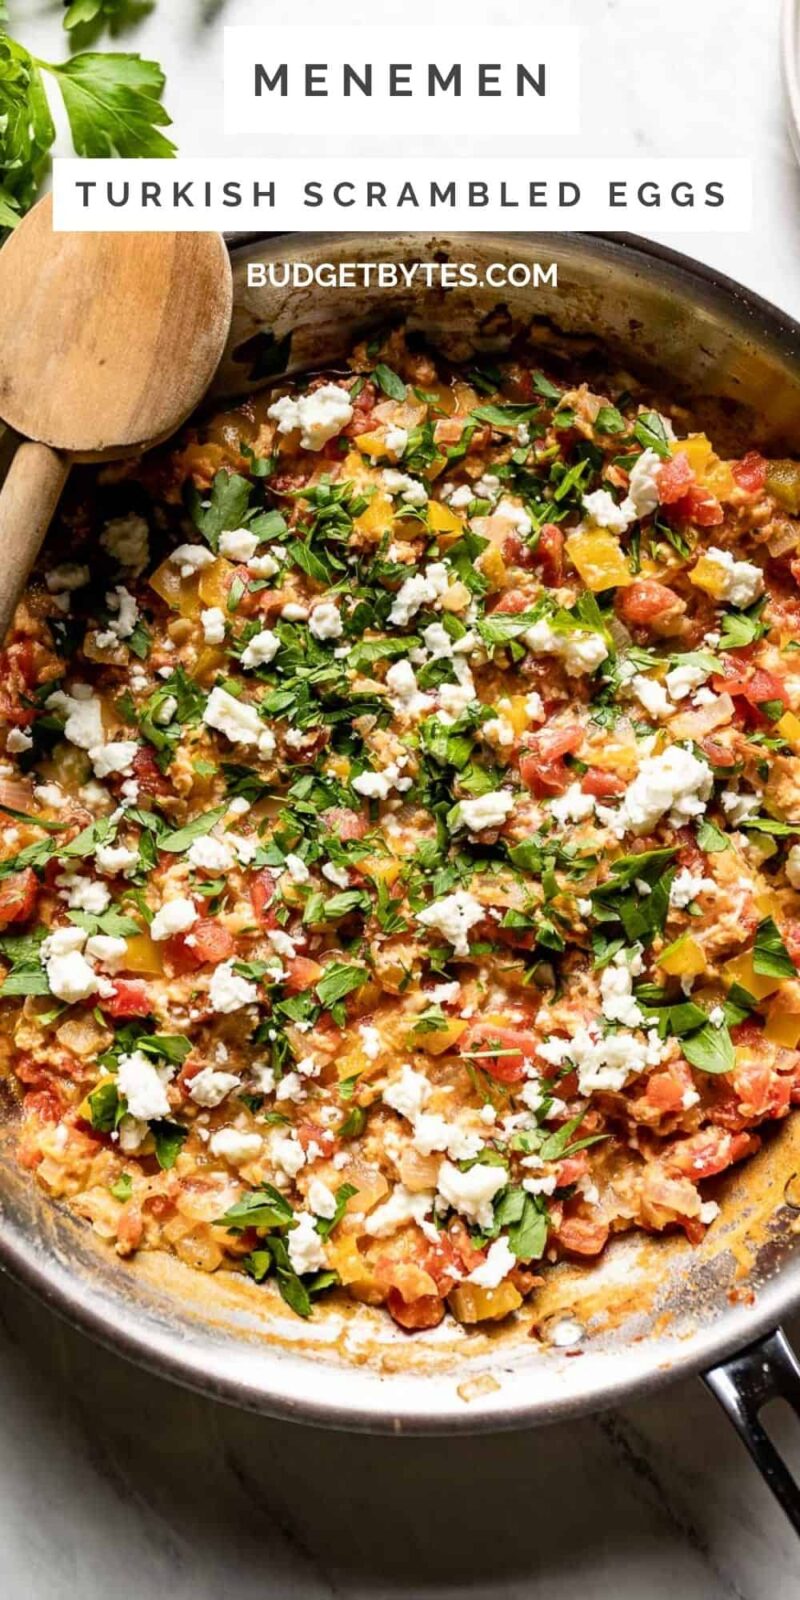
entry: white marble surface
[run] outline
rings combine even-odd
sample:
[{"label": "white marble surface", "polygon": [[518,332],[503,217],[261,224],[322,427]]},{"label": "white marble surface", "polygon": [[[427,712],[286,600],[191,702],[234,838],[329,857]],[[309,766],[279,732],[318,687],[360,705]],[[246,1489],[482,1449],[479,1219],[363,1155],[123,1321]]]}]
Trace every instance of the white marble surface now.
[{"label": "white marble surface", "polygon": [[[610,1415],[538,1433],[458,1442],[349,1438],[268,1422],[201,1400],[134,1369],[67,1329],[7,1281],[0,1281],[0,1592],[5,1600],[206,1600],[293,1597],[462,1596],[493,1600],[795,1600],[800,1582],[800,1547],[715,1403],[695,1381]],[[571,19],[586,26],[583,133],[556,145],[565,152],[749,154],[756,166],[757,228],[745,237],[705,236],[675,242],[800,315],[800,182],[783,125],[777,54],[778,0],[545,0],[525,0],[525,16]],[[169,74],[168,100],[183,153],[223,152],[219,130],[220,30],[223,23],[298,16],[299,6],[282,0],[164,0],[132,36],[131,46],[161,59]],[[18,33],[38,54],[59,59],[60,6],[53,0],[19,0],[11,5]],[[381,17],[434,14],[426,0],[382,0]],[[453,0],[435,7],[437,18],[466,17],[473,6]],[[336,15],[356,20],[366,0],[343,0]],[[302,0],[309,27],[325,7]]]}]

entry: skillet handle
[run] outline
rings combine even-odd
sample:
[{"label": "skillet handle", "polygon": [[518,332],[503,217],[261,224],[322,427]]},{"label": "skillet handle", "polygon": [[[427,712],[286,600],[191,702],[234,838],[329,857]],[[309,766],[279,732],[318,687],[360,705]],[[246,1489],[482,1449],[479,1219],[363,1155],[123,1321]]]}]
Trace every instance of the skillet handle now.
[{"label": "skillet handle", "polygon": [[760,1422],[760,1413],[766,1403],[777,1398],[786,1399],[800,1421],[800,1365],[783,1332],[780,1328],[704,1374],[704,1381],[726,1412],[757,1465],[764,1479],[796,1530],[800,1535],[800,1486]]}]

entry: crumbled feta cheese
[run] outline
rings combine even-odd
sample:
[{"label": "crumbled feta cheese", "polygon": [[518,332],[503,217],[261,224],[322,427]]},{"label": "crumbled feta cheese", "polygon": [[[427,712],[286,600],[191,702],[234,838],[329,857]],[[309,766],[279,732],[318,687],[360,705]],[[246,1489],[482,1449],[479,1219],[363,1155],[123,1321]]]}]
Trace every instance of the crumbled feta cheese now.
[{"label": "crumbled feta cheese", "polygon": [[134,631],[139,615],[137,602],[125,587],[120,585],[106,595],[107,608],[114,614],[109,620],[106,630],[97,633],[96,642],[99,648],[104,649],[113,648],[116,643],[125,641]]},{"label": "crumbled feta cheese", "polygon": [[26,729],[15,727],[11,727],[8,732],[6,740],[6,752],[14,754],[24,753],[33,747],[33,738],[31,733]]},{"label": "crumbled feta cheese", "polygon": [[[462,504],[468,504],[470,498],[484,499],[494,502],[498,497],[501,491],[501,480],[493,473],[484,473],[474,484],[471,488],[466,486],[467,500]],[[451,499],[451,504],[457,504],[455,494]],[[458,489],[455,493],[460,495],[462,491]],[[527,531],[530,532],[530,521]],[[498,513],[502,508],[498,506]],[[515,511],[519,508],[513,507]]]},{"label": "crumbled feta cheese", "polygon": [[233,865],[235,857],[227,841],[207,835],[194,841],[187,852],[187,858],[192,867],[211,872],[228,872]]},{"label": "crumbled feta cheese", "polygon": [[608,1020],[633,1029],[643,1022],[643,1014],[632,993],[632,973],[623,953],[619,952],[612,962],[602,971],[600,981],[602,1014]]},{"label": "crumbled feta cheese", "polygon": [[761,568],[751,562],[735,560],[731,552],[721,548],[712,546],[703,552],[703,559],[717,567],[721,573],[722,583],[718,597],[721,602],[740,608],[748,607],[762,594],[764,586],[764,577]]},{"label": "crumbled feta cheese", "polygon": [[565,633],[556,632],[545,619],[539,619],[524,635],[525,643],[534,654],[553,655],[562,661],[567,675],[574,676],[593,673],[608,656],[608,649],[601,635],[591,631],[575,630]]},{"label": "crumbled feta cheese", "polygon": [[307,1200],[310,1209],[315,1215],[327,1220],[334,1217],[336,1210],[336,1199],[334,1194],[325,1182],[317,1177],[312,1177],[308,1185]]},{"label": "crumbled feta cheese", "polygon": [[233,972],[234,960],[228,960],[217,966],[212,976],[209,991],[209,996],[212,1009],[217,1013],[226,1014],[232,1013],[248,1005],[257,1003],[258,997],[258,986]]},{"label": "crumbled feta cheese", "polygon": [[89,960],[98,962],[113,973],[123,966],[127,958],[128,950],[127,941],[121,937],[97,933],[90,936],[87,940],[85,951],[86,956]]},{"label": "crumbled feta cheese", "polygon": [[260,1134],[232,1127],[227,1127],[217,1130],[212,1134],[209,1144],[210,1153],[214,1156],[219,1157],[232,1165],[238,1166],[250,1161],[260,1154],[263,1142]]},{"label": "crumbled feta cheese", "polygon": [[101,780],[115,773],[127,773],[131,771],[133,762],[139,747],[134,740],[118,740],[92,746],[89,751],[96,777]]},{"label": "crumbled feta cheese", "polygon": [[391,1082],[383,1092],[383,1102],[412,1122],[419,1116],[430,1095],[430,1086],[424,1074],[416,1071],[407,1064],[401,1067],[400,1076]]},{"label": "crumbled feta cheese", "polygon": [[72,592],[89,583],[90,579],[90,570],[88,566],[67,562],[56,566],[46,573],[45,578],[46,586],[49,592],[55,594]]},{"label": "crumbled feta cheese", "polygon": [[380,1034],[374,1026],[367,1024],[359,1024],[358,1029],[364,1053],[368,1060],[377,1060],[381,1053],[383,1046]]},{"label": "crumbled feta cheese", "polygon": [[421,1224],[432,1208],[433,1196],[429,1191],[410,1192],[403,1184],[397,1184],[385,1202],[374,1209],[364,1222],[364,1232],[373,1237],[381,1238],[393,1235],[400,1227],[410,1222]]},{"label": "crumbled feta cheese", "polygon": [[531,519],[521,506],[515,504],[507,498],[503,498],[497,505],[493,515],[506,521],[522,538],[531,533],[532,527]]},{"label": "crumbled feta cheese", "polygon": [[[69,1003],[73,1003],[87,998],[96,992],[101,986],[97,973],[76,947],[63,952],[57,949],[45,956],[45,950],[55,936],[43,941],[42,954],[50,990],[53,995]],[[80,945],[84,943],[86,936],[81,929],[66,930],[80,934]]]},{"label": "crumbled feta cheese", "polygon": [[168,695],[157,710],[153,714],[152,720],[159,726],[167,727],[173,719],[178,709],[178,702],[176,697],[172,695]]},{"label": "crumbled feta cheese", "polygon": [[249,570],[258,577],[270,577],[275,575],[279,570],[280,565],[286,554],[285,549],[275,544],[270,551],[250,558],[247,563]]},{"label": "crumbled feta cheese", "polygon": [[219,644],[224,641],[226,625],[225,617],[220,607],[211,607],[201,611],[200,619],[203,631],[204,641],[209,644]]},{"label": "crumbled feta cheese", "polygon": [[662,683],[657,680],[648,678],[642,674],[637,674],[631,679],[630,686],[633,693],[648,714],[655,719],[667,717],[673,714],[674,709],[667,691]]},{"label": "crumbled feta cheese", "polygon": [[452,944],[456,955],[467,956],[469,952],[468,936],[471,929],[486,916],[485,908],[467,891],[459,889],[435,902],[417,914],[417,921],[440,934]]},{"label": "crumbled feta cheese", "polygon": [[149,561],[149,537],[147,524],[142,517],[134,513],[109,521],[100,536],[101,544],[120,566],[129,569],[135,577],[143,571]]},{"label": "crumbled feta cheese", "polygon": [[310,877],[309,870],[302,858],[295,854],[290,852],[285,856],[285,868],[294,883],[301,884],[308,882]]},{"label": "crumbled feta cheese", "polygon": [[67,872],[57,877],[56,882],[61,891],[61,896],[70,908],[80,910],[90,914],[101,915],[109,906],[111,897],[107,886],[85,875]]},{"label": "crumbled feta cheese", "polygon": [[666,674],[666,687],[670,697],[674,701],[678,701],[686,697],[710,676],[710,669],[700,664],[690,663],[679,663]]},{"label": "crumbled feta cheese", "polygon": [[600,489],[582,497],[582,507],[597,526],[618,534],[624,532],[637,517],[632,503],[624,502],[618,505],[609,491],[605,489]]},{"label": "crumbled feta cheese", "polygon": [[673,826],[678,826],[702,814],[713,789],[713,774],[706,762],[698,759],[689,748],[673,744],[659,756],[645,758],[636,777],[625,792],[617,823],[621,830],[642,834],[649,833],[667,812]]},{"label": "crumbled feta cheese", "polygon": [[301,1275],[323,1269],[327,1264],[327,1256],[323,1242],[316,1228],[314,1216],[307,1212],[296,1213],[296,1222],[287,1234],[287,1245],[290,1263],[295,1272]]},{"label": "crumbled feta cheese", "polygon": [[353,414],[353,407],[346,392],[340,386],[328,383],[322,385],[309,394],[296,397],[284,396],[268,408],[268,416],[278,424],[278,432],[285,435],[300,428],[300,444],[303,449],[319,451],[350,422]]},{"label": "crumbled feta cheese", "polygon": [[567,1059],[578,1069],[580,1094],[590,1094],[596,1091],[619,1092],[631,1078],[639,1075],[649,1067],[660,1064],[668,1047],[653,1037],[639,1037],[622,1029],[602,1037],[595,1036],[586,1026],[576,1028],[572,1041],[559,1038],[545,1041],[538,1049],[543,1060],[559,1066]]},{"label": "crumbled feta cheese", "polygon": [[741,793],[732,789],[727,789],[720,792],[720,803],[727,817],[735,827],[739,827],[756,815],[760,809],[761,803],[760,797],[753,793]]},{"label": "crumbled feta cheese", "polygon": [[333,639],[341,637],[343,632],[343,623],[338,607],[333,601],[322,601],[314,606],[309,623],[309,630],[319,640]]},{"label": "crumbled feta cheese", "polygon": [[226,530],[221,533],[219,539],[219,554],[224,557],[234,562],[247,563],[257,550],[259,542],[258,536],[243,527],[235,530]]},{"label": "crumbled feta cheese", "polygon": [[386,685],[389,691],[392,707],[397,715],[414,719],[431,708],[434,702],[431,696],[419,691],[415,674],[410,662],[406,660],[400,660],[390,666],[386,674]]},{"label": "crumbled feta cheese", "polygon": [[385,445],[387,450],[395,456],[402,456],[408,443],[408,430],[396,424],[390,424],[387,428],[385,436]]},{"label": "crumbled feta cheese", "polygon": [[184,932],[193,926],[199,915],[193,901],[185,897],[177,897],[162,905],[153,918],[150,927],[150,937],[158,942]]},{"label": "crumbled feta cheese", "polygon": [[181,578],[190,578],[195,573],[212,564],[216,559],[213,552],[206,545],[186,543],[179,546],[172,552],[169,558],[171,562],[179,567]]},{"label": "crumbled feta cheese", "polygon": [[203,1107],[212,1108],[217,1106],[236,1088],[240,1086],[240,1080],[237,1075],[206,1066],[191,1079],[188,1092],[193,1102]]},{"label": "crumbled feta cheese", "polygon": [[79,748],[89,751],[92,747],[102,745],[104,738],[104,731],[102,719],[102,703],[89,686],[84,684],[75,684],[71,692],[59,690],[53,692],[45,702],[47,709],[66,715],[64,734],[66,739]]},{"label": "crumbled feta cheese", "polygon": [[434,1113],[422,1113],[415,1119],[412,1140],[415,1149],[425,1157],[437,1151],[446,1151],[453,1161],[473,1159],[485,1145],[480,1135],[462,1128],[456,1123],[448,1122],[445,1117]]},{"label": "crumbled feta cheese", "polygon": [[683,868],[678,872],[671,885],[669,899],[670,906],[675,909],[685,909],[701,893],[705,891],[713,891],[716,886],[713,879],[694,873],[689,868]]},{"label": "crumbled feta cheese", "polygon": [[117,1085],[119,1094],[125,1098],[129,1114],[142,1122],[167,1117],[171,1111],[166,1089],[166,1085],[172,1073],[172,1069],[168,1063],[153,1063],[143,1052],[136,1050],[119,1058]]},{"label": "crumbled feta cheese", "polygon": [[550,808],[551,814],[560,825],[584,820],[594,813],[596,802],[595,797],[584,792],[577,781],[570,784],[563,794],[552,800]]},{"label": "crumbled feta cheese", "polygon": [[111,876],[128,873],[137,866],[139,859],[139,852],[123,845],[99,844],[96,849],[94,858],[97,869],[104,874]]},{"label": "crumbled feta cheese", "polygon": [[496,1288],[518,1264],[517,1259],[510,1247],[506,1237],[502,1236],[491,1244],[486,1259],[467,1276],[467,1281],[488,1289]]},{"label": "crumbled feta cheese", "polygon": [[474,1221],[483,1229],[491,1228],[493,1219],[492,1201],[508,1181],[508,1175],[505,1168],[478,1163],[464,1172],[446,1159],[440,1168],[437,1187],[439,1195],[458,1212]]},{"label": "crumbled feta cheese", "polygon": [[409,786],[410,780],[402,778],[398,765],[391,761],[382,771],[366,771],[352,779],[351,786],[356,792],[369,799],[385,799],[393,787],[401,790]]},{"label": "crumbled feta cheese", "polygon": [[306,1163],[306,1154],[298,1138],[293,1134],[275,1134],[271,1140],[269,1154],[274,1167],[288,1179],[293,1179]]},{"label": "crumbled feta cheese", "polygon": [[271,663],[280,648],[280,640],[277,634],[268,629],[264,629],[255,635],[246,646],[241,657],[241,665],[247,669]]},{"label": "crumbled feta cheese", "polygon": [[261,754],[270,754],[274,748],[274,736],[263,724],[255,707],[239,699],[216,685],[212,690],[203,713],[203,719],[206,725],[224,734],[231,743],[258,747]]},{"label": "crumbled feta cheese", "polygon": [[647,448],[639,456],[630,471],[626,509],[629,503],[638,520],[654,512],[659,502],[658,477],[662,464],[661,460],[653,449]]},{"label": "crumbled feta cheese", "polygon": [[514,809],[514,796],[506,790],[498,790],[479,795],[471,799],[461,800],[458,807],[459,818],[467,827],[470,832],[477,832],[501,827]]},{"label": "crumbled feta cheese", "polygon": [[450,581],[444,563],[430,563],[423,573],[415,573],[404,581],[394,600],[389,613],[389,622],[396,626],[405,626],[423,605],[432,605],[445,593]]},{"label": "crumbled feta cheese", "polygon": [[428,499],[428,494],[423,484],[418,480],[394,468],[385,468],[382,473],[382,483],[388,494],[393,497],[399,496],[407,505],[418,506],[424,505]]}]

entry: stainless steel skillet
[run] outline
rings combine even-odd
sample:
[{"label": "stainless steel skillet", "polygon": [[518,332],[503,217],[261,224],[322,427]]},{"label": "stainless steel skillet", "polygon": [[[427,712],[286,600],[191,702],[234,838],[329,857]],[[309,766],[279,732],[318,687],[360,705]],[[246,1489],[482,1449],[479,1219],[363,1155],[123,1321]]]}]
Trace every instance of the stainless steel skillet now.
[{"label": "stainless steel skillet", "polygon": [[[269,1291],[229,1276],[203,1277],[174,1260],[150,1256],[124,1264],[85,1227],[43,1196],[14,1164],[11,1138],[0,1140],[0,1264],[68,1320],[148,1368],[232,1403],[308,1423],[363,1431],[463,1433],[526,1427],[616,1404],[688,1373],[704,1373],[800,1532],[800,1493],[760,1425],[759,1413],[767,1400],[780,1393],[800,1412],[800,1368],[776,1328],[800,1299],[800,1114],[769,1137],[756,1161],[717,1185],[722,1214],[698,1251],[679,1240],[621,1239],[597,1268],[558,1267],[519,1323],[490,1332],[439,1331],[408,1341],[369,1307],[330,1306],[308,1326],[295,1322]],[[800,326],[746,290],[675,254],[635,239],[574,235],[404,235],[273,237],[234,245],[234,324],[215,393],[234,397],[272,382],[284,372],[335,364],[359,334],[390,319],[404,319],[453,357],[496,353],[523,336],[543,350],[575,351],[590,364],[600,347],[620,369],[648,377],[668,396],[717,401],[717,424],[738,440],[800,455]],[[247,288],[246,265],[253,260],[309,263],[359,261],[473,263],[479,280],[489,262],[558,263],[558,285],[487,288]],[[570,1347],[561,1344],[565,1321],[581,1334]]]}]

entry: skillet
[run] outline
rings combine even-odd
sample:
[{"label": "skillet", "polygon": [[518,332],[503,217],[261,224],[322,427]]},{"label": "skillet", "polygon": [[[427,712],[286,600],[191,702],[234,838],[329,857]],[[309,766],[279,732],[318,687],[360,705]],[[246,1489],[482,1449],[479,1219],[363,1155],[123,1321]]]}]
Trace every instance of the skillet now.
[{"label": "skillet", "polygon": [[[800,1414],[800,1368],[778,1325],[800,1302],[800,1112],[766,1135],[762,1151],[742,1169],[716,1182],[721,1215],[696,1250],[678,1238],[623,1237],[590,1269],[561,1264],[513,1325],[488,1331],[443,1327],[408,1340],[371,1307],[332,1303],[307,1325],[292,1319],[270,1289],[226,1273],[205,1278],[176,1260],[148,1253],[124,1263],[84,1225],[46,1197],[14,1163],[11,1102],[0,1135],[0,1266],[73,1324],[149,1369],[227,1402],[271,1415],[358,1432],[465,1433],[529,1427],[615,1405],[690,1373],[700,1373],[728,1413],[799,1533],[800,1491],[760,1423],[764,1403],[780,1395]],[[234,313],[231,337],[213,388],[214,405],[264,387],[287,373],[340,364],[353,340],[389,320],[403,320],[454,359],[496,355],[522,337],[540,352],[594,358],[600,349],[615,365],[700,408],[711,395],[724,424],[770,452],[800,455],[800,326],[750,291],[663,247],[622,235],[249,235],[233,240]],[[425,261],[488,262],[558,262],[558,284],[513,288],[297,288],[247,287],[247,262]]]}]

